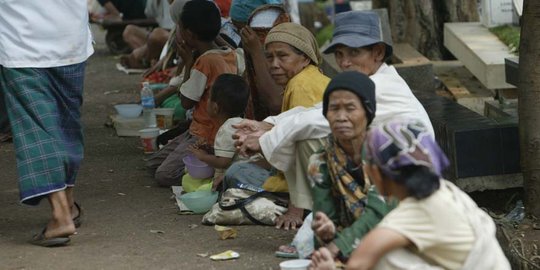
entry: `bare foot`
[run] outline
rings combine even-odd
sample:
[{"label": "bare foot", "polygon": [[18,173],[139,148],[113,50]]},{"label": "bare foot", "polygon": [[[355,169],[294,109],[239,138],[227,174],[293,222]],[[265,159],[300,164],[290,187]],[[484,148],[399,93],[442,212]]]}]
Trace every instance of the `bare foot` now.
[{"label": "bare foot", "polygon": [[276,218],[276,228],[278,229],[282,228],[286,230],[293,229],[295,230],[302,225],[303,221],[303,214],[304,210],[302,208],[298,208],[290,204],[287,212],[284,214]]},{"label": "bare foot", "polygon": [[130,55],[124,55],[120,57],[120,64],[125,67],[128,68],[141,69],[148,68],[148,66],[143,65],[143,63],[139,60],[135,58],[132,54],[128,54]]},{"label": "bare foot", "polygon": [[296,247],[291,245],[281,245],[280,247],[279,245],[278,251],[287,253],[291,253],[292,254],[297,252]]},{"label": "bare foot", "polygon": [[76,230],[72,220],[71,218],[67,218],[69,219],[61,220],[63,221],[53,219],[48,223],[47,228],[45,232],[45,238],[64,237],[69,236],[75,234]]},{"label": "bare foot", "polygon": [[312,261],[310,266],[309,269],[312,270],[332,270],[336,269],[334,260],[330,251],[327,249],[323,247],[313,253],[312,257]]}]

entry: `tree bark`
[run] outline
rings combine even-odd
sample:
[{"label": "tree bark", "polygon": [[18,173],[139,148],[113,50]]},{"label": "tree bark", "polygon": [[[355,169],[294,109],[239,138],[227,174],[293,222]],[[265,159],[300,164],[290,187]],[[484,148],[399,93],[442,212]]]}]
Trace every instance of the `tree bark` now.
[{"label": "tree bark", "polygon": [[519,68],[518,106],[521,159],[521,167],[524,180],[525,200],[525,209],[528,214],[540,217],[540,105],[540,2],[536,0],[524,0],[520,45]]},{"label": "tree bark", "polygon": [[392,37],[394,42],[407,42],[424,55],[431,59],[444,59],[448,53],[443,44],[443,28],[445,22],[475,21],[479,20],[476,1],[466,0],[373,0],[373,8],[387,8],[392,32]]}]

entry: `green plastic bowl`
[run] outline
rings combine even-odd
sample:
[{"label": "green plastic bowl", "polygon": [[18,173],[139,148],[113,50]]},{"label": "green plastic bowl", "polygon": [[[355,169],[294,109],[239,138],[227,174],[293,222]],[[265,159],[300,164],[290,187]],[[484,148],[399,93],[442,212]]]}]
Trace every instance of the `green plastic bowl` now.
[{"label": "green plastic bowl", "polygon": [[184,204],[188,208],[194,212],[200,214],[205,213],[210,210],[213,205],[217,202],[218,192],[206,191],[196,191],[194,192],[186,193],[179,196],[179,198]]}]

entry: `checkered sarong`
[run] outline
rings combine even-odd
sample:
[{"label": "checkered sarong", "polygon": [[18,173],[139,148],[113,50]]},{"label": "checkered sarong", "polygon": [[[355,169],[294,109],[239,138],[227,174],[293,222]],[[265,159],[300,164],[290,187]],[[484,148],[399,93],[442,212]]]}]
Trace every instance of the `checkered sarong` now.
[{"label": "checkered sarong", "polygon": [[0,66],[0,93],[4,95],[5,103],[12,128],[15,147],[19,180],[19,189],[21,202],[35,206],[47,194],[73,186],[83,155],[83,140],[82,127],[80,121],[80,109],[82,102],[85,63],[81,63],[67,66],[50,68],[7,68]]}]

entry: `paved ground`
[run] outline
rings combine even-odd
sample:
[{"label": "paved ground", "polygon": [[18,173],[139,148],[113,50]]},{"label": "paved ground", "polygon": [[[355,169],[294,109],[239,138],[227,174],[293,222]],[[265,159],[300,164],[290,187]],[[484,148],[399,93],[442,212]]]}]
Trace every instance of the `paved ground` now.
[{"label": "paved ground", "polygon": [[[279,231],[271,227],[253,226],[240,226],[238,238],[231,240],[218,240],[218,236],[212,227],[200,225],[201,216],[181,216],[170,196],[170,190],[157,187],[143,168],[143,155],[137,138],[118,138],[112,129],[104,127],[107,116],[113,112],[112,104],[135,99],[138,94],[139,77],[135,75],[125,75],[113,69],[116,59],[109,55],[103,43],[103,33],[97,33],[97,51],[88,62],[83,112],[86,141],[84,162],[77,181],[76,197],[83,207],[85,216],[83,225],[67,247],[49,249],[31,246],[26,242],[47,223],[49,208],[45,202],[38,207],[28,207],[19,204],[13,144],[0,144],[0,236],[0,269],[279,269],[278,265],[281,260],[274,257],[273,253],[279,245],[291,240],[294,233]],[[235,250],[241,254],[240,260],[224,262],[214,262],[207,258],[197,257],[201,253],[215,254],[229,249]],[[162,230],[163,234],[150,233],[151,230]],[[198,224],[196,228],[190,228],[190,224]],[[104,94],[109,91],[114,94]]]}]

